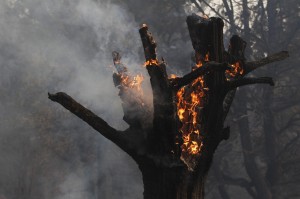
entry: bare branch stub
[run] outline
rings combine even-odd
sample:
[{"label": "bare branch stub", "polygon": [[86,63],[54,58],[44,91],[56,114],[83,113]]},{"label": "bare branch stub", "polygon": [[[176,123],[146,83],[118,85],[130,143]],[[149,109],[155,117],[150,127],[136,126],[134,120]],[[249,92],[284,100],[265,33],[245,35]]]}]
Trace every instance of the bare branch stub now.
[{"label": "bare branch stub", "polygon": [[285,59],[289,57],[289,55],[288,51],[280,51],[282,52],[275,53],[259,60],[248,62],[245,63],[245,75],[258,68],[274,62],[280,61]]},{"label": "bare branch stub", "polygon": [[65,93],[61,92],[54,94],[52,94],[48,93],[48,98],[51,100],[60,104],[75,115],[86,122],[87,123],[106,138],[110,140],[121,148],[125,151],[129,152],[130,150],[130,145],[129,141],[126,136],[109,125],[101,118],[94,114],[94,113],[77,102],[71,97]]}]

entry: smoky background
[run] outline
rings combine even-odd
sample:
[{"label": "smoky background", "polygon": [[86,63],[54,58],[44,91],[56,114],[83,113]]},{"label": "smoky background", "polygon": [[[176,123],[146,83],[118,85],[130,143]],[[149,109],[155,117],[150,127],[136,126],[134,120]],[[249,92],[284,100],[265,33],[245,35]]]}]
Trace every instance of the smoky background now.
[{"label": "smoky background", "polygon": [[[145,98],[150,102],[149,79],[143,67],[143,52],[138,30],[141,23],[147,23],[158,44],[158,55],[164,57],[168,64],[168,73],[182,75],[191,69],[191,57],[193,51],[185,21],[186,16],[194,12],[203,14],[198,5],[211,17],[217,14],[201,1],[189,1],[177,0],[173,1],[97,0],[2,0],[0,4],[0,125],[0,199],[41,199],[84,199],[141,199],[143,191],[141,175],[136,164],[130,157],[83,122],[61,107],[47,99],[47,92],[66,92],[117,129],[126,129],[127,125],[122,119],[123,115],[118,90],[114,87],[112,77],[113,70],[111,52],[117,49],[122,55],[122,60],[132,73],[144,73]],[[231,128],[231,139],[219,145],[206,187],[207,198],[260,198],[251,195],[250,188],[255,193],[255,181],[249,175],[247,164],[252,161],[265,177],[274,198],[296,198],[300,195],[299,146],[299,96],[298,91],[300,70],[296,67],[299,60],[299,14],[297,1],[274,3],[274,16],[265,16],[265,9],[270,1],[248,1],[250,26],[251,30],[246,34],[242,23],[247,13],[242,12],[242,4],[234,3],[235,16],[233,19],[237,27],[225,22],[224,41],[227,48],[231,34],[240,34],[248,43],[247,59],[253,60],[281,50],[289,50],[292,58],[258,71],[258,76],[273,76],[276,82],[275,87],[255,86],[240,89],[234,103],[227,121]],[[238,122],[246,118],[251,135],[254,158],[249,160],[240,138],[245,130]],[[206,1],[225,18],[229,18],[230,12],[224,8],[224,1]],[[278,164],[280,167],[276,183],[271,181],[275,175],[269,169],[271,164]],[[271,163],[269,149],[276,149],[276,161]],[[272,146],[266,141],[276,135],[276,143]],[[278,23],[271,23],[270,17],[275,17]],[[273,118],[270,124],[266,118]],[[241,110],[241,104],[247,109]]]}]

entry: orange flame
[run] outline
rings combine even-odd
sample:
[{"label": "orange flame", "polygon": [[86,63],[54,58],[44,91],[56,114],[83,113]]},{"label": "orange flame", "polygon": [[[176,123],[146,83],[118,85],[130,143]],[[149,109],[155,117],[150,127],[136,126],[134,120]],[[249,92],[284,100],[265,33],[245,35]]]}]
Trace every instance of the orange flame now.
[{"label": "orange flame", "polygon": [[134,88],[138,90],[138,91],[142,91],[142,90],[141,86],[144,79],[143,75],[141,74],[139,74],[135,76],[132,77],[134,78],[130,78],[128,75],[122,74],[121,77],[121,84],[126,87],[130,88]]},{"label": "orange flame", "polygon": [[205,56],[204,62],[205,61],[209,61],[209,51]]},{"label": "orange flame", "polygon": [[177,77],[175,74],[170,74],[170,77],[169,78],[173,79]]},{"label": "orange flame", "polygon": [[199,68],[203,66],[203,61],[206,62],[210,61],[209,60],[209,51],[205,56],[203,60],[203,57],[201,61],[200,59],[196,64],[196,68]]},{"label": "orange flame", "polygon": [[202,62],[198,62],[197,64],[196,62],[196,67],[199,68],[203,66]]},{"label": "orange flame", "polygon": [[135,76],[134,76],[133,80],[131,84],[133,85],[131,86],[137,88],[138,91],[142,91],[142,90],[141,86],[144,79],[143,75],[139,74]]},{"label": "orange flame", "polygon": [[235,77],[239,75],[242,75],[244,72],[243,67],[242,69],[241,65],[239,61],[234,64],[230,65],[231,67],[231,69],[227,70],[226,69],[226,74],[230,77]]},{"label": "orange flame", "polygon": [[[190,86],[183,87],[178,91],[176,96],[177,98],[177,115],[179,120],[182,124],[179,129],[182,135],[183,144],[181,146],[182,151],[181,158],[185,161],[188,156],[196,157],[200,154],[203,144],[203,139],[201,127],[202,108],[204,105],[206,100],[206,96],[205,94],[208,89],[205,85],[204,77],[200,76],[189,85]],[[202,67],[203,63],[209,61],[209,54],[207,53],[204,58],[203,61],[199,61],[196,65],[196,67]]]},{"label": "orange flame", "polygon": [[200,147],[196,141],[192,141],[192,144],[189,146],[188,151],[190,153],[195,155],[196,154],[200,151],[202,144],[203,143],[201,143]]},{"label": "orange flame", "polygon": [[155,66],[159,65],[158,60],[156,59],[151,59],[147,61],[144,63],[145,68],[146,66],[157,65]]},{"label": "orange flame", "polygon": [[184,119],[184,115],[185,109],[181,108],[178,110],[178,116],[181,121]]}]

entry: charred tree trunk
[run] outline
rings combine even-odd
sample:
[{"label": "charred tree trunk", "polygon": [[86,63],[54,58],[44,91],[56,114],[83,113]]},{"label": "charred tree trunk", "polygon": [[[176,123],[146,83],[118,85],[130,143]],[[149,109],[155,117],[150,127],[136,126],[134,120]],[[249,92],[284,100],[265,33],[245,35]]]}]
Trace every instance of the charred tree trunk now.
[{"label": "charred tree trunk", "polygon": [[204,183],[212,161],[214,153],[220,142],[229,138],[229,127],[224,127],[224,122],[234,96],[236,88],[244,85],[260,83],[274,85],[272,79],[267,77],[257,78],[244,78],[246,74],[259,67],[268,63],[284,59],[288,56],[288,52],[282,52],[255,62],[246,62],[243,54],[246,44],[239,36],[233,36],[228,51],[225,51],[223,44],[223,21],[219,18],[203,18],[194,14],[186,18],[195,54],[195,65],[188,74],[182,77],[169,78],[166,69],[167,65],[163,59],[159,61],[156,55],[156,43],[145,24],[139,29],[146,59],[145,66],[149,75],[153,93],[153,112],[144,102],[140,90],[141,76],[131,76],[121,61],[121,57],[117,52],[113,52],[113,60],[117,70],[113,77],[115,85],[120,91],[119,95],[121,99],[124,113],[124,120],[131,126],[126,130],[121,132],[111,127],[103,120],[64,93],[48,94],[51,100],[59,103],[117,145],[134,159],[140,168],[143,178],[145,199],[204,199]]}]

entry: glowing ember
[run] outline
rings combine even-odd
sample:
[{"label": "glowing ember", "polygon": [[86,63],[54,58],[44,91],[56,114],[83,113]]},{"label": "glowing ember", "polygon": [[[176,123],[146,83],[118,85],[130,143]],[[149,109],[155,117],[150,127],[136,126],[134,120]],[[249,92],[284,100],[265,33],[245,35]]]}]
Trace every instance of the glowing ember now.
[{"label": "glowing ember", "polygon": [[173,79],[177,77],[175,74],[172,74],[168,77],[172,79]]},{"label": "glowing ember", "polygon": [[142,92],[140,91],[142,91],[141,86],[144,79],[144,77],[140,74],[136,75],[133,79],[132,83],[132,87],[136,87],[138,91]]},{"label": "glowing ember", "polygon": [[183,115],[185,111],[183,108],[180,108],[178,111],[178,116],[181,121],[185,118],[184,117]]},{"label": "glowing ember", "polygon": [[205,56],[205,60],[203,61],[209,61],[209,51]]},{"label": "glowing ember", "polygon": [[192,154],[197,154],[200,150],[200,148],[197,142],[196,141],[192,141],[192,143],[188,149],[188,152]]},{"label": "glowing ember", "polygon": [[198,68],[202,67],[203,63],[202,65],[202,62],[198,62],[197,64],[196,62],[196,67]]},{"label": "glowing ember", "polygon": [[244,72],[243,68],[241,66],[240,62],[236,62],[235,64],[230,65],[231,69],[230,70],[226,70],[226,74],[228,77],[229,80],[229,77],[236,77],[238,75],[242,75]]},{"label": "glowing ember", "polygon": [[159,65],[158,60],[156,59],[152,59],[147,61],[144,63],[145,68],[146,66],[157,65],[155,66]]},{"label": "glowing ember", "polygon": [[121,77],[121,84],[126,87],[129,88],[134,88],[141,92],[142,92],[141,86],[144,79],[144,77],[140,74],[137,75],[132,78],[131,78],[126,74],[122,74]]},{"label": "glowing ember", "polygon": [[210,61],[209,60],[209,52],[205,55],[204,60],[202,57],[202,60],[198,61],[196,64],[196,68],[199,68],[203,66],[203,61],[206,62]]}]

